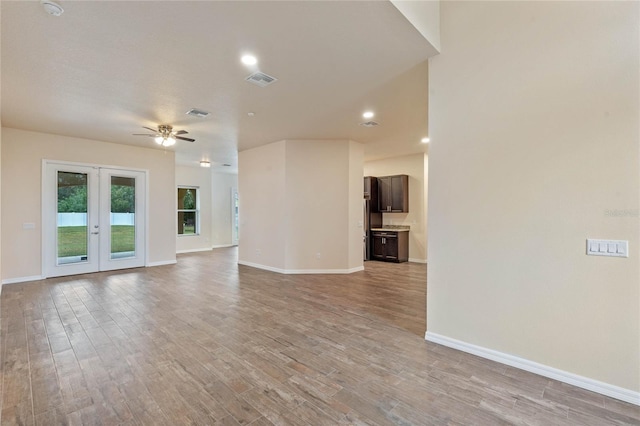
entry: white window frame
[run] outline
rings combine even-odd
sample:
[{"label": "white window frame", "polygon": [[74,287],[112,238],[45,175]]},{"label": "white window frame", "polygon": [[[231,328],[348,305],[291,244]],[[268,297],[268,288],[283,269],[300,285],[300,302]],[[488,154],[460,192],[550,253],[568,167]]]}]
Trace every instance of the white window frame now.
[{"label": "white window frame", "polygon": [[195,191],[196,200],[196,204],[195,209],[177,209],[176,220],[176,226],[178,226],[178,221],[179,213],[183,212],[195,212],[195,226],[194,233],[192,234],[179,233],[179,227],[176,229],[178,237],[183,237],[200,236],[200,189],[198,186],[178,185],[176,189],[176,200],[180,189],[187,189]]}]

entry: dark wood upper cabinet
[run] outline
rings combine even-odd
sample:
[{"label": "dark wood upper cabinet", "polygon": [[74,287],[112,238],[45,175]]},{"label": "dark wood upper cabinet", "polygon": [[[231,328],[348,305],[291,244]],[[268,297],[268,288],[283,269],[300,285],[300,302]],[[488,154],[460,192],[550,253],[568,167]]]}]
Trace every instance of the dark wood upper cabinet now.
[{"label": "dark wood upper cabinet", "polygon": [[384,212],[389,211],[391,204],[391,181],[390,177],[382,177],[378,179],[378,205],[379,211]]},{"label": "dark wood upper cabinet", "polygon": [[382,212],[407,213],[409,204],[408,187],[408,175],[396,175],[394,176],[378,177],[378,202],[379,210]]}]

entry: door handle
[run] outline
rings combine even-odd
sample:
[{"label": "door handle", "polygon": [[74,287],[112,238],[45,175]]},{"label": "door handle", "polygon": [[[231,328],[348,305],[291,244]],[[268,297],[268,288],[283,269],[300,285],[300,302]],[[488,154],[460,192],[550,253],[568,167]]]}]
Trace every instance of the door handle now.
[{"label": "door handle", "polygon": [[92,235],[96,235],[100,233],[97,231],[95,232],[91,232]]}]

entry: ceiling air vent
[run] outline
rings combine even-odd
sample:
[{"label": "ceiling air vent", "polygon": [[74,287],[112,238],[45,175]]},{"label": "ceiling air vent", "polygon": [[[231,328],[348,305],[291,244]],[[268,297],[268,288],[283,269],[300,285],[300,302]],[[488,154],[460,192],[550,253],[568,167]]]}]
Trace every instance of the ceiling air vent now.
[{"label": "ceiling air vent", "polygon": [[378,125],[380,123],[378,123],[374,121],[368,121],[366,122],[360,123],[361,126],[368,127],[373,127]]},{"label": "ceiling air vent", "polygon": [[210,113],[206,111],[193,108],[186,112],[187,115],[189,115],[201,118],[207,117]]},{"label": "ceiling air vent", "polygon": [[258,71],[246,77],[246,81],[250,82],[257,85],[261,87],[265,87],[278,80],[276,78],[259,71]]}]

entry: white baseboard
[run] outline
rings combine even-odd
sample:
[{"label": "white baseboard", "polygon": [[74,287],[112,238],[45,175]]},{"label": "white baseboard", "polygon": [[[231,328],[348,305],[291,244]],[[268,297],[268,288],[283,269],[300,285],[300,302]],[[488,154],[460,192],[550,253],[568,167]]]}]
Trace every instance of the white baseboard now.
[{"label": "white baseboard", "polygon": [[265,265],[250,262],[242,261],[238,261],[238,264],[252,267],[269,271],[284,274],[348,274],[364,270],[364,266],[348,269],[307,269],[301,270],[285,269],[277,268]]},{"label": "white baseboard", "polygon": [[152,262],[148,262],[146,265],[146,267],[152,267],[159,266],[176,264],[178,262],[175,260],[169,260],[167,261],[162,261]]},{"label": "white baseboard", "polygon": [[285,269],[276,268],[251,262],[241,261],[239,259],[238,264],[255,268],[283,274],[285,273]]},{"label": "white baseboard", "polygon": [[285,270],[284,274],[349,274],[360,271],[364,271],[364,266],[359,266],[361,267],[357,267],[349,269],[314,269],[292,270]]},{"label": "white baseboard", "polygon": [[30,276],[5,279],[2,280],[2,285],[7,284],[13,284],[26,282],[40,280],[44,279],[46,277],[39,275],[37,276]]},{"label": "white baseboard", "polygon": [[[1,285],[10,284],[16,284],[26,282],[41,280],[47,278],[41,275],[31,276],[4,279],[1,281]],[[146,267],[152,267],[172,264],[176,264],[178,262],[174,260],[175,261],[167,261],[151,262],[147,263]]]},{"label": "white baseboard", "polygon": [[180,254],[191,253],[199,252],[210,251],[217,248],[227,248],[237,246],[233,244],[223,244],[221,245],[214,245],[210,247],[194,249],[180,250],[176,251],[176,254]]},{"label": "white baseboard", "polygon": [[427,331],[425,337],[425,340],[475,355],[553,379],[578,387],[633,404],[640,405],[640,392],[630,390],[558,369],[519,357],[475,345]]},{"label": "white baseboard", "polygon": [[238,245],[236,244],[221,244],[219,245],[214,245],[213,244],[212,249],[221,248],[225,248],[234,247]]},{"label": "white baseboard", "polygon": [[408,260],[409,262],[425,264],[427,263],[427,261],[426,259],[410,258]]},{"label": "white baseboard", "polygon": [[180,250],[176,251],[176,254],[181,254],[199,252],[210,251],[213,249],[211,248],[200,248],[196,249]]}]

